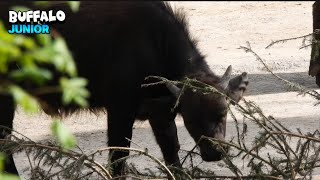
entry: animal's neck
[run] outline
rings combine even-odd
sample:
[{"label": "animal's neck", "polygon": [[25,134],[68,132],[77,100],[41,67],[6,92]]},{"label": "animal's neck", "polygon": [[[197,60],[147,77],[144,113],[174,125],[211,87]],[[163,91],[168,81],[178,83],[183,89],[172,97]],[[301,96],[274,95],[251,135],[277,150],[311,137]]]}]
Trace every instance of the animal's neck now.
[{"label": "animal's neck", "polygon": [[204,57],[198,54],[193,56],[188,60],[188,65],[186,73],[186,76],[189,78],[196,78],[200,76],[210,76],[215,74],[213,73],[204,59]]},{"label": "animal's neck", "polygon": [[204,83],[214,86],[219,82],[219,77],[211,70],[209,66],[206,62],[203,56],[199,55],[196,55],[189,59],[188,67],[186,73],[186,77],[190,79],[195,79]]}]

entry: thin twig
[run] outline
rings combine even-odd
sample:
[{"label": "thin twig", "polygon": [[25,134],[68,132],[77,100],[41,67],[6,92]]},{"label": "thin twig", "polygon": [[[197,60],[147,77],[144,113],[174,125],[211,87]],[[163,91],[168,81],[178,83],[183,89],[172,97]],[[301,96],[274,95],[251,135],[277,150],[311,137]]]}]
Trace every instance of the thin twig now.
[{"label": "thin twig", "polygon": [[300,91],[302,93],[303,93],[307,94],[311,96],[319,101],[320,101],[320,95],[317,91],[311,90],[312,91],[307,90],[302,86],[291,82],[275,74],[269,67],[261,57],[250,48],[242,46],[239,47],[244,50],[246,51],[244,52],[249,52],[255,56],[257,60],[261,62],[267,70],[267,71],[280,80],[284,82],[290,86],[295,88],[295,90]]},{"label": "thin twig", "polygon": [[[15,142],[21,146],[26,147],[33,147],[49,149],[53,151],[56,151],[65,155],[73,159],[77,160],[79,160],[77,159],[84,155],[82,154],[77,154],[77,153],[70,150],[69,151],[69,152],[63,150],[57,147],[54,147],[41,144],[35,143],[36,142],[31,143],[27,143]],[[104,172],[107,177],[107,178],[111,179],[112,177],[110,174],[102,165],[95,161],[94,160],[86,159],[88,161],[97,166]],[[0,144],[3,143],[12,142],[11,140],[5,139],[0,139]],[[90,168],[92,168],[93,170],[93,168],[90,164]],[[95,171],[97,170],[95,169],[94,169]],[[97,172],[99,173],[98,170]]]},{"label": "thin twig", "polygon": [[306,35],[290,38],[284,39],[273,41],[267,46],[264,48],[267,49],[274,45],[279,43],[283,43],[287,41],[299,39],[309,37],[307,36],[311,36],[314,34],[312,33]]},{"label": "thin twig", "polygon": [[89,156],[99,153],[102,153],[104,151],[114,150],[127,151],[131,151],[140,153],[148,157],[157,163],[166,170],[169,175],[170,175],[173,180],[175,180],[174,176],[173,175],[166,165],[163,164],[160,160],[153,156],[149,154],[145,151],[138,149],[123,147],[105,147],[107,148],[103,148],[96,151],[90,155]]}]

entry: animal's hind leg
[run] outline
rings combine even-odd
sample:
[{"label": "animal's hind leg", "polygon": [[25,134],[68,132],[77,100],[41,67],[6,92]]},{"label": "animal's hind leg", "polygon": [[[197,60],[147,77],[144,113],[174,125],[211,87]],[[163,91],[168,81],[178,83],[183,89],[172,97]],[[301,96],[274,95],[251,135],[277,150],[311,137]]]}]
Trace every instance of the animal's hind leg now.
[{"label": "animal's hind leg", "polygon": [[[3,127],[0,127],[0,138],[3,139],[7,136],[11,134],[11,130],[13,126],[14,113],[15,109],[13,98],[10,96],[0,96],[0,125]],[[12,154],[6,150],[4,149],[4,145],[2,144],[0,144],[0,151],[8,155],[5,163],[5,171],[9,173],[16,174],[18,174],[18,172],[14,163]]]},{"label": "animal's hind leg", "polygon": [[[121,107],[123,108],[109,108],[108,111],[108,146],[129,147],[130,147],[130,142],[125,138],[131,139],[132,137],[132,129],[135,118],[135,114],[133,109],[131,108],[125,108]],[[125,157],[129,155],[129,151],[121,151],[111,150],[109,154],[109,158],[111,158],[111,163],[115,162],[116,161],[121,158]],[[116,163],[112,166],[113,170],[113,175],[115,176],[119,176],[123,172],[125,163],[123,162],[126,160],[121,160],[120,162]]]}]

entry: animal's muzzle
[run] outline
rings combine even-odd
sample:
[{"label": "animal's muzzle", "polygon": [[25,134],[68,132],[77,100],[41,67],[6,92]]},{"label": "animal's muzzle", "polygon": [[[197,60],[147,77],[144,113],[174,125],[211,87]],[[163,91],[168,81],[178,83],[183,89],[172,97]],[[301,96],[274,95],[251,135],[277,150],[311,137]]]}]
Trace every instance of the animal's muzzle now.
[{"label": "animal's muzzle", "polygon": [[199,144],[201,156],[204,161],[210,162],[214,161],[218,161],[222,160],[222,159],[227,152],[228,154],[229,147],[221,144],[214,144],[208,140],[205,140],[205,141]]}]

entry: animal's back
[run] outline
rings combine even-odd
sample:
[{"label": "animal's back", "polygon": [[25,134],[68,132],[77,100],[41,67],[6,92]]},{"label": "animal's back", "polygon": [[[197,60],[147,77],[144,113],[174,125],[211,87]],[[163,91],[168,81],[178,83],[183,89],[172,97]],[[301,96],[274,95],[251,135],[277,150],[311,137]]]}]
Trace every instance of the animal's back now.
[{"label": "animal's back", "polygon": [[[177,17],[169,6],[162,2],[116,2],[118,1],[100,2],[85,1],[80,4],[79,12],[74,13],[66,5],[62,3],[50,8],[56,10],[62,9],[66,14],[66,20],[64,23],[51,25],[51,30],[56,30],[65,38],[77,64],[79,75],[89,80],[89,89],[91,93],[91,105],[97,107],[106,106],[107,101],[120,102],[127,100],[137,101],[142,95],[153,96],[157,96],[170,93],[164,88],[150,88],[151,91],[141,91],[140,87],[146,76],[153,75],[163,76],[172,79],[180,79],[185,75],[187,67],[188,60],[195,49],[185,28],[183,17]],[[7,13],[2,2],[2,6],[1,10],[5,10],[6,14],[1,13],[1,17],[7,18]]]},{"label": "animal's back", "polygon": [[[180,63],[178,58],[171,61],[169,51],[180,48],[178,47],[171,47],[172,41],[179,41],[178,33],[184,33],[178,23],[174,22],[174,18],[170,8],[162,2],[94,2],[86,1],[81,3],[80,11],[74,14],[70,12],[66,23],[55,26],[58,30],[66,39],[70,48],[74,53],[76,61],[90,61],[85,59],[90,59],[91,65],[94,61],[99,64],[102,61],[107,61],[108,65],[106,68],[115,69],[112,67],[119,63],[125,68],[126,64],[134,63],[138,67],[140,72],[157,74],[161,73],[163,75],[168,76],[179,71],[183,71],[187,59],[183,59]],[[175,71],[167,71],[174,65]],[[130,60],[120,58],[130,56]],[[179,65],[175,65],[174,62],[179,62]]]},{"label": "animal's back", "polygon": [[[102,103],[113,98],[117,101],[121,98],[138,97],[141,95],[140,87],[146,76],[153,75],[163,76],[172,79],[178,79],[184,76],[188,60],[187,53],[190,44],[188,35],[184,30],[183,24],[178,22],[171,9],[167,5],[162,2],[81,2],[80,12],[67,14],[68,19],[65,23],[54,26],[65,37],[78,65],[79,74],[89,79],[90,84],[89,89],[94,93],[93,96],[99,98],[94,100],[98,107]],[[160,94],[170,94],[164,87],[164,89],[148,91],[148,95],[157,96]]]}]

